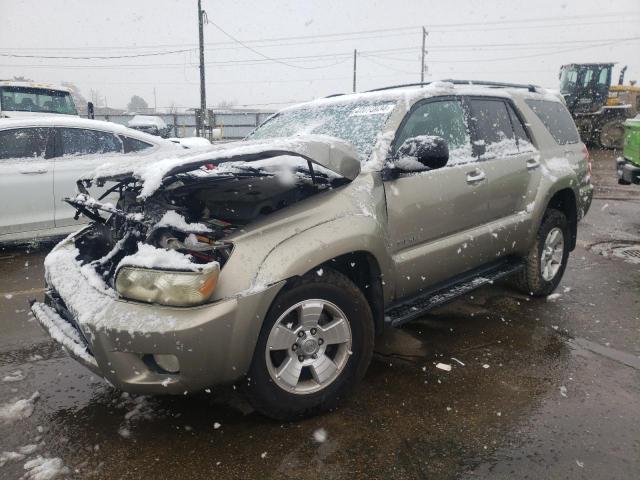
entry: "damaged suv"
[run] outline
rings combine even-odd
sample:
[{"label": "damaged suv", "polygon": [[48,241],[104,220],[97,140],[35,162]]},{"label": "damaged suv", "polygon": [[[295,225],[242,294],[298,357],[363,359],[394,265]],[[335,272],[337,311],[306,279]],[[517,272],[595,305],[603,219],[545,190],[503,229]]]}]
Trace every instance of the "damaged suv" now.
[{"label": "damaged suv", "polygon": [[[330,409],[363,377],[371,360],[375,335],[388,326],[398,326],[455,297],[506,276],[523,291],[536,297],[550,294],[558,285],[575,244],[577,225],[590,206],[592,192],[588,154],[561,99],[539,87],[448,81],[416,86],[394,87],[361,94],[335,96],[288,108],[271,117],[244,141],[220,145],[204,153],[158,154],[158,158],[103,165],[78,181],[78,195],[66,200],[93,223],[57,245],[45,260],[47,290],[44,303],[34,302],[31,309],[41,324],[74,358],[124,391],[152,394],[181,394],[220,384],[240,382],[256,410],[276,419],[293,419]],[[107,185],[106,194],[119,193],[116,206],[88,196],[88,187]]]}]

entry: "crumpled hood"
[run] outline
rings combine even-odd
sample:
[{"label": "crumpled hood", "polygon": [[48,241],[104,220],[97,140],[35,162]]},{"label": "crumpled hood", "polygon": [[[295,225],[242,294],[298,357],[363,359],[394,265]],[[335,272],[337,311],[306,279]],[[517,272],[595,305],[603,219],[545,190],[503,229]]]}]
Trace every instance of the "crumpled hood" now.
[{"label": "crumpled hood", "polygon": [[133,178],[142,183],[141,198],[148,197],[161,187],[165,178],[181,173],[192,171],[206,164],[216,165],[227,162],[248,162],[282,156],[297,156],[328,169],[345,178],[352,180],[360,173],[360,162],[357,151],[352,145],[336,138],[322,135],[306,135],[297,137],[231,142],[213,146],[204,152],[190,152],[162,151],[150,156],[132,156],[124,161],[120,160],[104,164],[78,181],[102,184],[106,181],[115,181]]}]

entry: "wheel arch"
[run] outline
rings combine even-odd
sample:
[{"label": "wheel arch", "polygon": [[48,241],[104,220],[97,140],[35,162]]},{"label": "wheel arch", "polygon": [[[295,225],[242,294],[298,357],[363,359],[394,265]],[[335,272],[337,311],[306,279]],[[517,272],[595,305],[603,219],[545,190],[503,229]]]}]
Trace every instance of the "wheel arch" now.
[{"label": "wheel arch", "polygon": [[575,192],[572,188],[566,187],[555,192],[548,201],[545,211],[551,208],[561,211],[566,216],[570,231],[570,236],[569,243],[570,251],[574,251],[577,240],[577,225],[578,221],[577,200]]}]

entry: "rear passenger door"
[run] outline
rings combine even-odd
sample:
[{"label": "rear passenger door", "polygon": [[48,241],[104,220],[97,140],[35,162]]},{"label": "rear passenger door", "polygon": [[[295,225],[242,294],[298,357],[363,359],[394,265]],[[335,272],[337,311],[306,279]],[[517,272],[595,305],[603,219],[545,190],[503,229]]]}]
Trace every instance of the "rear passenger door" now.
[{"label": "rear passenger door", "polygon": [[0,219],[0,242],[3,235],[46,230],[54,227],[53,175],[53,162],[51,158],[53,150],[53,140],[50,136],[51,128],[30,127],[4,130],[0,131]]},{"label": "rear passenger door", "polygon": [[527,201],[532,175],[539,175],[540,165],[535,150],[529,141],[528,136],[519,116],[509,100],[501,98],[481,97],[472,97],[467,99],[471,114],[471,127],[474,150],[487,177],[488,209],[488,235],[484,243],[487,256],[495,258],[508,254],[523,246],[529,226],[527,211]]},{"label": "rear passenger door", "polygon": [[[124,153],[123,141],[117,136],[110,132],[80,128],[68,128],[60,127],[56,129],[58,151],[59,155],[55,158],[54,177],[55,221],[56,228],[79,223],[74,219],[75,209],[62,200],[65,197],[76,195],[76,180],[84,174],[91,171],[108,160],[105,155],[116,155]],[[99,195],[104,188],[92,187],[90,194]]]}]

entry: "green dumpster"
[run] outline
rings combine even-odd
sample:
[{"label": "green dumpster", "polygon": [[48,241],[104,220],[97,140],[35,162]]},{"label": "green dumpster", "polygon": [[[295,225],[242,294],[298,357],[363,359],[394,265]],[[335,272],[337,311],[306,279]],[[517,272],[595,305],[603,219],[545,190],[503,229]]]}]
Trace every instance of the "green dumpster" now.
[{"label": "green dumpster", "polygon": [[625,133],[624,138],[624,145],[623,156],[628,160],[636,165],[640,166],[640,115],[634,118],[626,120],[624,124]]},{"label": "green dumpster", "polygon": [[640,114],[634,118],[626,120],[624,124],[625,133],[624,138],[623,156],[617,159],[617,169],[618,183],[625,185],[633,184],[640,185]]}]

